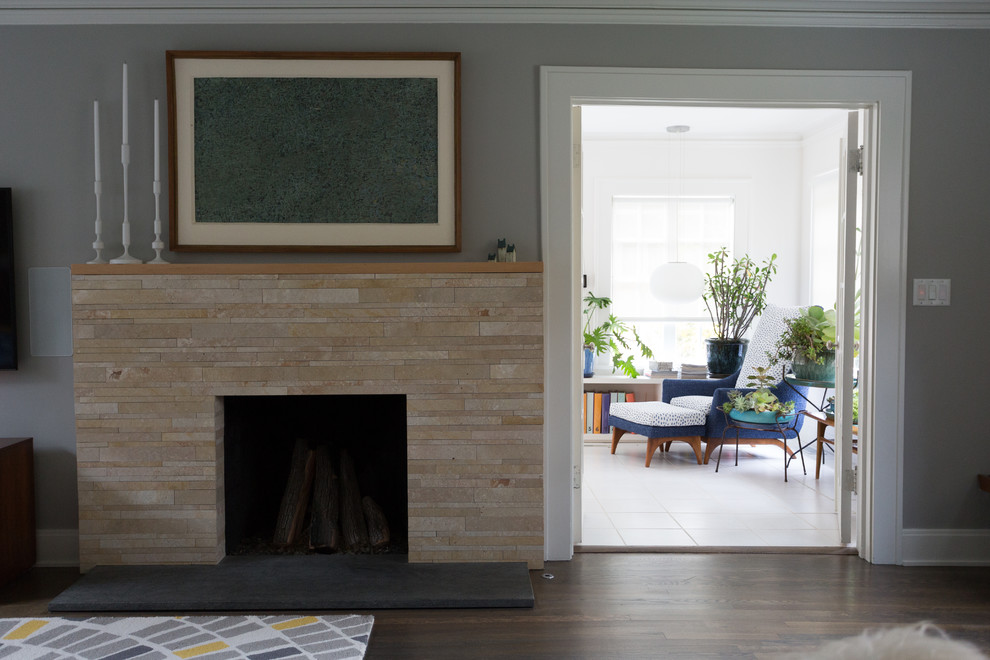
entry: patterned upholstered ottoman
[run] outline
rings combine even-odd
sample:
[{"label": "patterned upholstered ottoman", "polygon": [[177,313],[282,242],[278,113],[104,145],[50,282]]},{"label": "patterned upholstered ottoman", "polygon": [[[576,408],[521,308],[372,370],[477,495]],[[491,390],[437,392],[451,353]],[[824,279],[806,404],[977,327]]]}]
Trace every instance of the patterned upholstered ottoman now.
[{"label": "patterned upholstered ottoman", "polygon": [[706,414],[700,410],[677,406],[661,402],[636,402],[634,403],[616,403],[611,406],[609,412],[609,424],[614,427],[612,437],[611,453],[614,454],[620,438],[627,432],[636,433],[647,437],[646,467],[650,467],[653,454],[659,448],[663,451],[669,448],[672,441],[682,441],[688,443],[694,450],[699,465],[703,463],[701,439],[705,432]]}]

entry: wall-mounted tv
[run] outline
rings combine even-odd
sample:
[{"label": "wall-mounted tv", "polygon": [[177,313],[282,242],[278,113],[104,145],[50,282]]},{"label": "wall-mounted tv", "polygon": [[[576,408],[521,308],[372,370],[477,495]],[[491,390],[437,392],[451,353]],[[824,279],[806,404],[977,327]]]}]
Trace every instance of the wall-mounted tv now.
[{"label": "wall-mounted tv", "polygon": [[17,342],[15,304],[13,224],[11,188],[0,188],[0,369],[8,370],[17,369]]}]

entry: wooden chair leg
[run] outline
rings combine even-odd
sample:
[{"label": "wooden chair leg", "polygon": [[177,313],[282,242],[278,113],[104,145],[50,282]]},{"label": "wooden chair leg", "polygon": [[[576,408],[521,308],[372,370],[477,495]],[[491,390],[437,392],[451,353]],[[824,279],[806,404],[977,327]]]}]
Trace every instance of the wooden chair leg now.
[{"label": "wooden chair leg", "polygon": [[[700,436],[692,436],[683,438],[694,450],[699,466],[703,464],[703,455],[701,447],[701,440]],[[706,464],[707,460],[704,461]]]},{"label": "wooden chair leg", "polygon": [[708,438],[706,443],[706,447],[704,455],[704,463],[705,465],[709,464],[710,457],[714,452],[716,448],[721,446],[721,442],[715,442],[712,438]]},{"label": "wooden chair leg", "polygon": [[611,454],[615,454],[616,448],[622,435],[626,434],[626,431],[617,427],[613,427],[612,439],[611,448]]},{"label": "wooden chair leg", "polygon": [[816,480],[820,478],[820,469],[823,462],[823,441],[820,435],[816,440],[816,472],[815,476]]},{"label": "wooden chair leg", "polygon": [[652,456],[664,441],[663,439],[655,438],[647,438],[647,450],[645,463],[645,467],[649,468],[652,460]]}]

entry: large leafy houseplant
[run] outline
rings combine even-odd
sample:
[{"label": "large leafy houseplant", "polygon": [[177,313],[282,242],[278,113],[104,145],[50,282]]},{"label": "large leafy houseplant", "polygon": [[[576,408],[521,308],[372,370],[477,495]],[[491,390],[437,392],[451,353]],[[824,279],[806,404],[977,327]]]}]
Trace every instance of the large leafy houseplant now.
[{"label": "large leafy houseplant", "polygon": [[747,256],[732,260],[725,246],[718,250],[708,255],[709,271],[706,275],[703,299],[711,317],[714,336],[705,340],[708,372],[710,377],[724,377],[734,372],[742,364],[748,342],[743,336],[753,321],[766,307],[766,288],[776,271],[776,253],[759,265]]},{"label": "large leafy houseplant", "polygon": [[[639,374],[633,362],[639,355],[647,359],[653,358],[653,352],[641,339],[635,327],[627,324],[608,311],[612,303],[609,297],[597,297],[590,291],[585,298],[583,337],[584,348],[591,351],[593,355],[611,354],[613,369],[633,378]],[[599,325],[592,327],[595,316],[598,311],[607,312],[607,319]]]},{"label": "large leafy houseplant", "polygon": [[755,318],[762,312],[766,305],[766,288],[776,271],[776,253],[758,266],[748,255],[734,260],[730,259],[727,247],[723,247],[708,255],[709,271],[705,276],[704,302],[712,320],[715,339],[736,340],[741,339]]}]

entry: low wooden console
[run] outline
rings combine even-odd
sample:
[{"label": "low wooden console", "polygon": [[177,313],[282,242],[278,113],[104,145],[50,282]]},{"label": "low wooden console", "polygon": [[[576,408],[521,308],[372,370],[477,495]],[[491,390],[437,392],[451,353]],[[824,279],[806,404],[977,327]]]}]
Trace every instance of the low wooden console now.
[{"label": "low wooden console", "polygon": [[0,438],[0,586],[33,566],[36,560],[36,547],[33,448],[33,438]]}]

